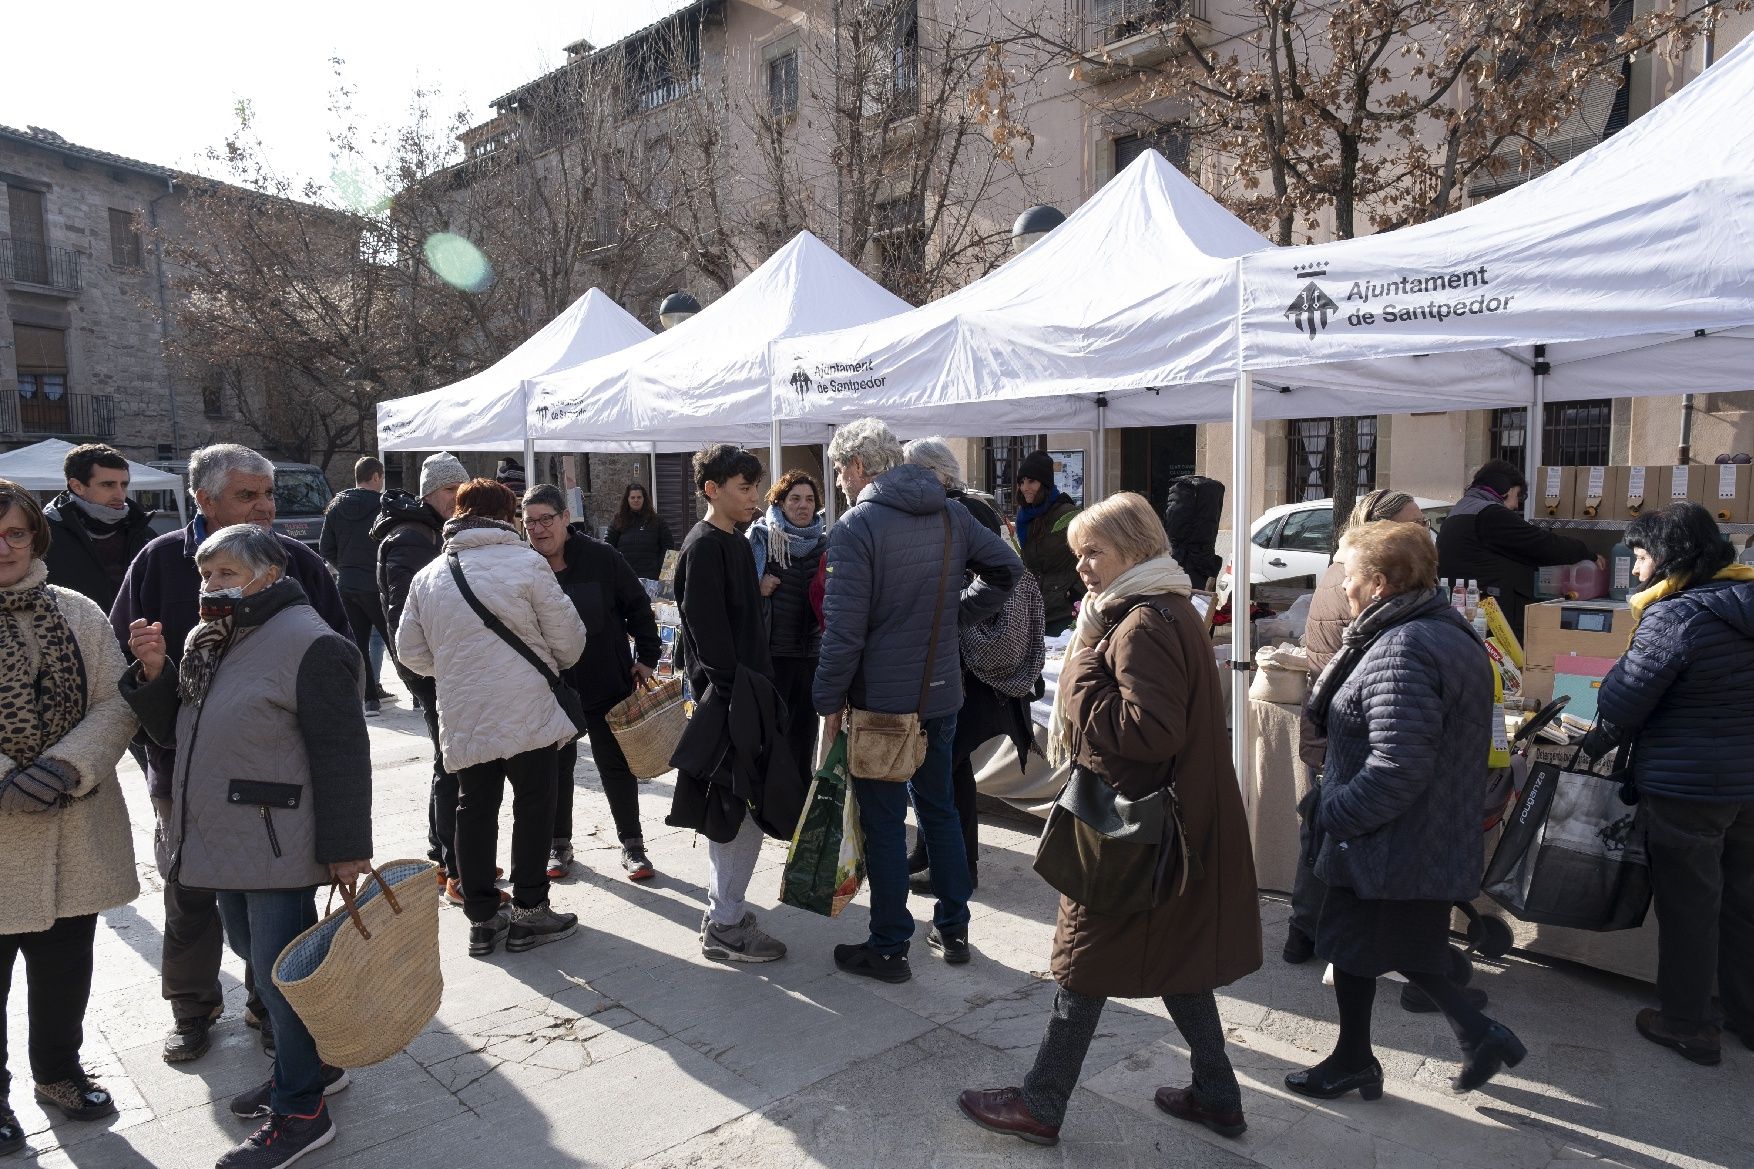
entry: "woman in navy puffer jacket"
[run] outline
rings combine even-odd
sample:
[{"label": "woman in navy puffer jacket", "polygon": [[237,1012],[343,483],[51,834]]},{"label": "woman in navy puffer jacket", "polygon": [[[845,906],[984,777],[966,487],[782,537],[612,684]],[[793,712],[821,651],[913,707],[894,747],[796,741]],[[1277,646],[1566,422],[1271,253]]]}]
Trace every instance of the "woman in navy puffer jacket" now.
[{"label": "woman in navy puffer jacket", "polygon": [[1638,518],[1627,531],[1626,543],[1635,550],[1634,572],[1648,586],[1630,600],[1638,622],[1629,650],[1604,679],[1598,695],[1599,725],[1584,742],[1585,754],[1600,757],[1622,741],[1632,743],[1631,777],[1640,798],[1659,925],[1658,993],[1662,1008],[1640,1010],[1635,1025],[1646,1038],[1706,1065],[1720,1062],[1720,1038],[1711,1000],[1713,974],[1717,976],[1725,1026],[1754,1049],[1754,568],[1734,563],[1735,552],[1704,507],[1684,502]]}]

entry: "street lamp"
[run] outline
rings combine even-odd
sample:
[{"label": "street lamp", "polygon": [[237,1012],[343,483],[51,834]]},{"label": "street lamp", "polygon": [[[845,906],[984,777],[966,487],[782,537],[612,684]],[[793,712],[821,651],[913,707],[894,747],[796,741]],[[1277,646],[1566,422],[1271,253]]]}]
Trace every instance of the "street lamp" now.
[{"label": "street lamp", "polygon": [[1066,216],[1053,206],[1044,204],[1031,207],[1018,216],[1012,228],[1012,248],[1014,254],[1019,254],[1038,241],[1066,220]]},{"label": "street lamp", "polygon": [[664,298],[659,307],[659,320],[663,328],[667,330],[675,327],[700,312],[701,307],[698,301],[688,293],[681,291],[673,291]]}]

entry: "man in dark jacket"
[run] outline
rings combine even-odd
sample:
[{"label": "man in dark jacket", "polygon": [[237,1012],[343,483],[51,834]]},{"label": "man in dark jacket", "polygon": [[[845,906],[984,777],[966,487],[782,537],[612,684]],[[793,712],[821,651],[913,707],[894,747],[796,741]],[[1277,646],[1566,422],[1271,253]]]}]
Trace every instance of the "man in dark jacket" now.
[{"label": "man in dark jacket", "polygon": [[63,463],[68,487],[44,511],[52,536],[45,558],[49,583],[76,591],[98,603],[107,612],[112,608],[129,564],[153,537],[149,513],[127,495],[130,481],[129,461],[117,450],[104,444],[86,444],[69,451]]},{"label": "man in dark jacket", "polygon": [[[615,549],[589,535],[582,525],[570,526],[564,494],[553,484],[539,484],[527,492],[522,503],[530,545],[547,559],[562,589],[576,608],[588,634],[585,653],[564,674],[581,696],[592,754],[622,847],[621,865],[632,880],[644,880],[656,875],[645,850],[639,818],[638,784],[604,716],[632,693],[636,684],[651,681],[663,649],[651,603],[637,576]],[[555,817],[548,872],[550,879],[564,878],[572,864],[573,776],[579,755],[576,739],[561,748]]]},{"label": "man in dark jacket", "polygon": [[908,873],[905,819],[910,793],[927,846],[937,903],[928,944],[953,964],[968,961],[970,873],[951,783],[952,755],[963,691],[957,624],[978,622],[999,613],[1024,567],[1005,541],[975,521],[966,507],[950,505],[940,478],[924,466],[905,464],[900,443],[881,421],[863,418],[838,430],[828,450],[846,497],[856,501],[829,535],[824,634],[814,690],[816,710],[826,717],[825,738],[832,743],[846,708],[889,714],[918,714],[927,742],[926,759],[906,784],[854,777],[865,838],[872,904],[870,934],[865,944],[836,946],[835,962],[848,972],[889,982],[911,979],[907,953],[915,925],[907,907]]},{"label": "man in dark jacket", "polygon": [[369,534],[381,509],[384,472],[382,461],[366,455],[355,462],[355,487],[336,494],[327,508],[318,551],[336,572],[342,601],[362,661],[370,665],[364,711],[369,715],[379,714],[382,692],[372,651],[372,636],[375,630],[384,645],[390,644],[376,585],[376,545]]},{"label": "man in dark jacket", "polygon": [[1076,558],[1068,543],[1069,524],[1080,510],[1078,503],[1056,486],[1052,455],[1040,449],[1023,458],[1018,470],[1017,489],[1019,504],[1015,518],[1017,540],[1022,552],[1022,563],[1038,580],[1043,594],[1047,637],[1056,637],[1071,628],[1075,619],[1073,604],[1085,591],[1076,573]]},{"label": "man in dark jacket", "polygon": [[[199,514],[187,527],[149,541],[128,568],[111,611],[111,623],[126,653],[132,621],[160,623],[168,655],[179,660],[189,634],[199,622],[200,577],[194,553],[208,535],[232,524],[250,523],[269,528],[275,516],[273,464],[259,453],[235,444],[219,444],[195,451],[190,458],[188,474]],[[165,1061],[177,1064],[199,1058],[210,1046],[209,1028],[224,1010],[218,977],[224,938],[213,892],[188,889],[167,878],[164,889],[166,913],[161,968],[163,997],[171,1002],[176,1024],[164,1042]],[[288,555],[287,575],[299,581],[312,608],[332,628],[346,636],[348,627],[340,596],[322,559],[300,541],[279,535]],[[147,742],[147,775],[155,812],[168,817],[176,750]],[[265,1012],[253,992],[246,1019],[265,1020]]]},{"label": "man in dark jacket", "polygon": [[[387,631],[386,642],[392,648],[413,577],[440,554],[443,546],[442,525],[454,514],[457,489],[471,477],[456,456],[443,452],[427,457],[422,466],[418,498],[400,490],[383,494],[379,515],[368,534],[376,544],[375,579]],[[439,864],[447,879],[446,896],[457,905],[463,904],[454,854],[458,778],[444,769],[440,745],[435,679],[398,668],[399,676],[422,710],[434,751],[434,776],[429,805],[429,857]]]},{"label": "man in dark jacket", "polygon": [[[1540,529],[1517,513],[1527,493],[1527,481],[1515,465],[1494,459],[1481,466],[1468,490],[1445,519],[1438,534],[1439,576],[1455,582],[1477,580],[1483,595],[1495,597],[1508,623],[1519,639],[1523,636],[1524,608],[1535,600],[1535,570],[1540,567],[1572,564],[1593,558],[1589,548],[1579,540]],[[1594,557],[1605,570],[1605,559]]]},{"label": "man in dark jacket", "polygon": [[1640,1010],[1635,1023],[1642,1036],[1704,1065],[1720,1062],[1720,1036],[1712,996],[1714,974],[1725,1028],[1754,1048],[1754,567],[1734,563],[1735,551],[1704,507],[1684,502],[1638,517],[1625,536],[1635,555],[1633,572],[1646,586],[1631,599],[1639,620],[1628,650],[1603,680],[1598,695],[1598,723],[1581,745],[1586,756],[1601,757],[1623,742],[1633,743],[1630,772],[1639,797],[1639,820],[1645,829],[1659,931],[1657,985],[1661,1008]]}]

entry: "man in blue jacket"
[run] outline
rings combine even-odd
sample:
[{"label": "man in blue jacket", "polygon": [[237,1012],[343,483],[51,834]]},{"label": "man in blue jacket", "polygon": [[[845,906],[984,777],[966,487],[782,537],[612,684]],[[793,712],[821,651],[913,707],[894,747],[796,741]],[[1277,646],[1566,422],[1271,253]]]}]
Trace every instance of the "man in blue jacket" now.
[{"label": "man in blue jacket", "polygon": [[915,925],[907,907],[908,877],[905,819],[910,793],[930,857],[936,908],[927,944],[952,964],[968,962],[969,869],[952,791],[951,766],[957,714],[962,704],[958,622],[978,622],[999,612],[1024,569],[1007,542],[974,520],[965,507],[949,500],[935,472],[903,461],[902,445],[881,421],[863,418],[837,431],[828,451],[843,492],[854,504],[830,532],[821,654],[813,686],[816,709],[828,720],[824,736],[832,742],[846,709],[919,716],[927,741],[926,759],[906,784],[854,777],[864,837],[872,907],[868,941],[835,947],[835,962],[843,970],[889,983],[911,979],[907,953]]},{"label": "man in blue jacket", "polygon": [[[270,527],[276,512],[272,463],[257,452],[235,444],[217,444],[192,453],[187,471],[199,514],[188,526],[149,541],[127,568],[110,619],[124,653],[128,653],[130,624],[137,619],[161,623],[168,655],[179,660],[189,633],[199,622],[199,595],[203,586],[193,556],[208,534],[241,522]],[[196,1060],[210,1048],[209,1028],[224,1010],[218,978],[223,948],[223,935],[214,892],[187,889],[167,878],[164,889],[166,914],[161,965],[162,994],[172,1005],[175,1025],[164,1041],[163,1056],[168,1063]],[[314,609],[331,628],[352,638],[339,592],[323,560],[302,542],[280,535],[289,560],[288,574],[299,581]],[[175,751],[146,742],[148,787],[157,814],[169,815]],[[271,1042],[264,1009],[252,988],[246,1018],[264,1027],[264,1044]]]}]

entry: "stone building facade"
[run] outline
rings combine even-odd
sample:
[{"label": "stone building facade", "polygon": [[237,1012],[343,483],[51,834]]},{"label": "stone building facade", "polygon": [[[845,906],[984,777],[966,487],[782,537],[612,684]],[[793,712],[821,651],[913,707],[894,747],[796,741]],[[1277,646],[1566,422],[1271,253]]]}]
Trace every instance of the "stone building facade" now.
[{"label": "stone building facade", "polygon": [[217,441],[251,442],[250,434],[229,417],[225,395],[174,367],[167,357],[167,298],[176,294],[163,257],[150,241],[151,228],[175,232],[181,221],[183,192],[173,170],[68,142],[48,129],[0,127],[0,449],[14,449],[48,438],[109,442],[139,462],[180,459],[201,445]]}]

